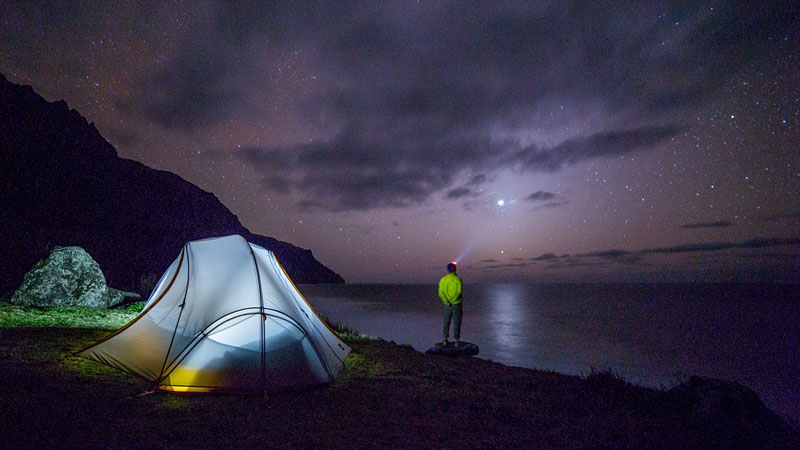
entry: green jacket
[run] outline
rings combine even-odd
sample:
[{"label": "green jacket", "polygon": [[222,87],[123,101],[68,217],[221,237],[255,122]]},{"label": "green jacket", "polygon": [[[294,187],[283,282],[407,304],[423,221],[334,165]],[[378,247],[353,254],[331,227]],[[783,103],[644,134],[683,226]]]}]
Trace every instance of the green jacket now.
[{"label": "green jacket", "polygon": [[441,278],[439,284],[439,296],[445,305],[454,305],[462,302],[462,280],[454,273],[449,273]]}]

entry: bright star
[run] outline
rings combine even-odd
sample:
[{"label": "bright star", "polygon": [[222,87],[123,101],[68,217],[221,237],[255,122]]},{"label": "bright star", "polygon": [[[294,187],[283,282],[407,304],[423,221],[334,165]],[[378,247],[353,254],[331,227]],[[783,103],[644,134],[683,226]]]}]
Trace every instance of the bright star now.
[{"label": "bright star", "polygon": [[497,205],[502,207],[503,205],[504,207],[505,201],[506,200],[501,199],[497,201]]}]

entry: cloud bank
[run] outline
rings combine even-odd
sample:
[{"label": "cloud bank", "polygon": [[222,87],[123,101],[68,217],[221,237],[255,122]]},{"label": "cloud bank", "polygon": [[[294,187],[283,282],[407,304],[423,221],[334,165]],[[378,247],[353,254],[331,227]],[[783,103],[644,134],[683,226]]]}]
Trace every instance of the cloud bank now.
[{"label": "cloud bank", "polygon": [[687,229],[704,228],[723,228],[730,227],[734,224],[726,220],[719,220],[721,221],[709,222],[705,222],[684,224],[680,227]]},{"label": "cloud bank", "polygon": [[[252,145],[245,149],[229,149],[261,172],[265,191],[299,193],[301,205],[336,210],[359,210],[417,205],[440,191],[446,199],[455,200],[475,195],[475,187],[455,183],[462,173],[480,173],[486,178],[503,171],[552,173],[589,160],[655,150],[680,132],[691,113],[755,56],[774,23],[788,21],[780,7],[765,3],[758,9],[730,7],[718,12],[692,2],[666,8],[661,2],[638,2],[616,8],[603,4],[572,2],[511,4],[495,2],[354,2],[276,3],[212,2],[212,13],[199,17],[177,46],[172,57],[140,79],[139,88],[149,94],[133,100],[128,109],[164,127],[188,133],[211,124],[243,121],[254,124],[275,119],[273,105],[287,106],[281,114],[326,136],[310,142],[297,136],[295,144]],[[291,92],[275,87],[292,86]]]},{"label": "cloud bank", "polygon": [[[526,259],[514,258],[512,263],[501,263],[495,260],[481,262],[492,262],[492,265],[477,266],[482,270],[505,270],[532,266],[543,262],[546,269],[559,269],[592,266],[611,266],[615,265],[636,266],[646,266],[652,264],[647,261],[648,256],[656,254],[711,253],[726,250],[750,250],[777,247],[785,247],[800,246],[800,238],[791,238],[771,237],[769,238],[757,238],[749,240],[736,242],[720,242],[696,243],[660,248],[650,248],[634,251],[615,249],[579,254],[567,254],[557,255],[553,253],[546,253],[539,256]],[[755,254],[733,255],[738,259],[766,258],[781,259],[797,259],[800,255],[789,253],[770,253],[768,254]]]}]

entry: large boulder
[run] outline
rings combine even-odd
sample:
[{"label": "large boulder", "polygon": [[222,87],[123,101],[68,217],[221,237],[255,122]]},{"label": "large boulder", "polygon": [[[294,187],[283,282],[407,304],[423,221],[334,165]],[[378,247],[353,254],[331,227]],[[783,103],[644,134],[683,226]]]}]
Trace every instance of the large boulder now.
[{"label": "large boulder", "polygon": [[118,304],[126,297],[119,291],[109,288],[98,263],[81,247],[72,246],[70,247],[56,247],[47,258],[38,262],[24,277],[22,285],[12,296],[11,303],[25,306],[42,307],[75,307],[108,308]]}]

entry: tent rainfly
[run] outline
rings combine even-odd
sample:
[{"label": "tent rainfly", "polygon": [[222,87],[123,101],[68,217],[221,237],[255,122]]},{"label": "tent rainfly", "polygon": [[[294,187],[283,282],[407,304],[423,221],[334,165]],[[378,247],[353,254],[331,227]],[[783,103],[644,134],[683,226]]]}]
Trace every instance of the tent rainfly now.
[{"label": "tent rainfly", "polygon": [[132,321],[108,337],[77,354],[148,380],[161,390],[180,392],[243,391],[251,390],[270,391],[333,381],[340,371],[350,349],[320,318],[298,291],[272,252],[248,242],[242,236],[234,235],[188,242],[161,278],[140,314]]}]

